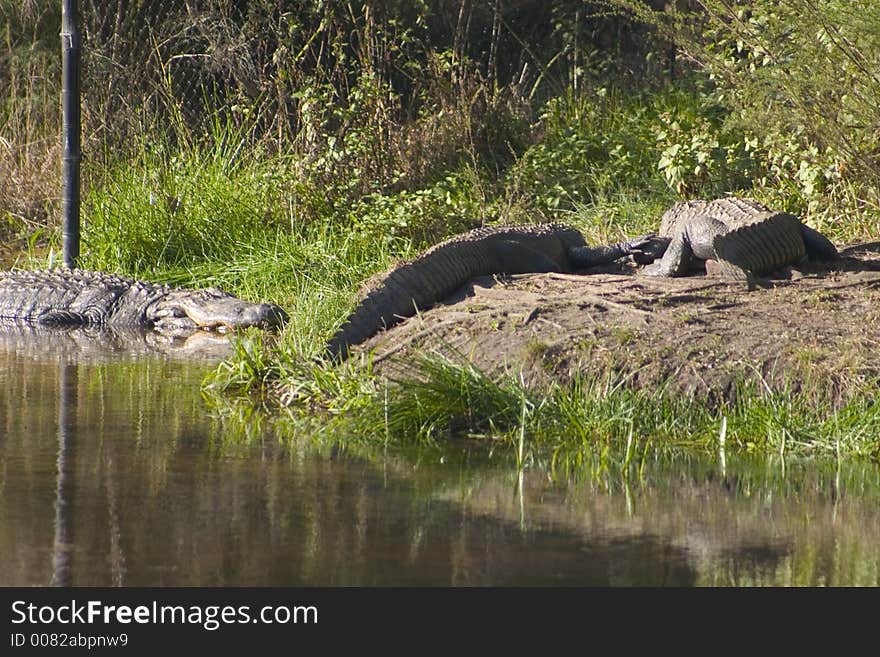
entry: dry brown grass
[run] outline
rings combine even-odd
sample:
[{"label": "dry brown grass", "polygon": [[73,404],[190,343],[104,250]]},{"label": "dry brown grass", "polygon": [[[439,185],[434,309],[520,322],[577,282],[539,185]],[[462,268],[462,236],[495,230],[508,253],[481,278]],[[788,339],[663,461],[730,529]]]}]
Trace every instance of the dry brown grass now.
[{"label": "dry brown grass", "polygon": [[4,74],[0,83],[5,100],[0,115],[0,239],[6,247],[52,224],[57,213],[60,185],[60,101],[50,102],[51,97],[60,98],[55,92],[58,83],[46,74],[45,63],[40,61],[13,62],[12,53],[8,50],[0,61]]}]

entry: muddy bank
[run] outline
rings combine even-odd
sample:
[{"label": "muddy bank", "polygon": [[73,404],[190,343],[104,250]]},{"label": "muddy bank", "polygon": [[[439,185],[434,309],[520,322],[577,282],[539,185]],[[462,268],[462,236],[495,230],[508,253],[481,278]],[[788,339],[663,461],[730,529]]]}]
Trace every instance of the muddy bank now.
[{"label": "muddy bank", "polygon": [[842,395],[880,376],[877,357],[880,346],[880,242],[846,249],[846,257],[832,267],[813,266],[781,272],[778,277],[761,281],[759,288],[748,292],[742,284],[703,275],[674,279],[659,279],[640,275],[636,268],[627,266],[588,270],[582,275],[542,274],[476,279],[447,301],[376,336],[362,346],[375,351],[376,371],[396,376],[407,373],[417,352],[432,351],[472,362],[491,374],[519,373],[532,385],[569,381],[579,373],[624,375],[636,387],[658,388],[665,385],[677,393],[710,400],[730,397],[741,379],[774,386],[787,382],[798,386],[806,381]]}]

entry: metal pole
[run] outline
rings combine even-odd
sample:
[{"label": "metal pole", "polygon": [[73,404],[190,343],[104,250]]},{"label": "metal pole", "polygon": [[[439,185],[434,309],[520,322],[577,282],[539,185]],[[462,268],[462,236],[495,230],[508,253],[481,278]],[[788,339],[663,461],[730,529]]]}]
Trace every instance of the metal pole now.
[{"label": "metal pole", "polygon": [[62,53],[62,107],[63,177],[62,204],[63,238],[62,250],[64,266],[75,267],[80,254],[80,177],[81,141],[80,74],[80,40],[78,22],[77,0],[62,0],[62,27],[61,31]]}]

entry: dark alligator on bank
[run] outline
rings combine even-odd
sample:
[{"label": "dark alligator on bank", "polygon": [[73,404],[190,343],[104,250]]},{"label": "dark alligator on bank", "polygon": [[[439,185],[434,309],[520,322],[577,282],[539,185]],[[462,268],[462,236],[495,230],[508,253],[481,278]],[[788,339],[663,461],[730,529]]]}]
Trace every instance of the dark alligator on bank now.
[{"label": "dark alligator on bank", "polygon": [[821,233],[803,224],[799,218],[791,214],[773,211],[753,199],[729,197],[709,201],[699,200],[677,203],[662,216],[659,236],[669,241],[661,260],[645,268],[642,273],[655,276],[682,276],[706,261],[716,261],[723,277],[748,281],[751,287],[755,277],[768,274],[784,267],[798,264],[806,259],[828,261],[838,259],[837,248]]},{"label": "dark alligator on bank", "polygon": [[64,268],[42,271],[12,271],[0,273],[0,323],[63,327],[122,326],[150,329],[165,334],[181,334],[201,329],[212,330],[238,329],[253,326],[269,329],[279,327],[288,317],[277,305],[247,302],[216,288],[192,289],[136,280],[118,275],[85,270]]},{"label": "dark alligator on bank", "polygon": [[578,230],[560,223],[531,225],[482,227],[451,238],[434,246],[412,261],[403,263],[372,279],[361,289],[361,301],[326,346],[326,357],[337,360],[347,359],[351,347],[386,329],[449,296],[473,278],[489,275],[558,272],[569,272],[611,262],[631,255],[639,262],[650,262],[660,255],[667,241],[657,241],[653,235],[645,235],[622,243],[589,247]]}]

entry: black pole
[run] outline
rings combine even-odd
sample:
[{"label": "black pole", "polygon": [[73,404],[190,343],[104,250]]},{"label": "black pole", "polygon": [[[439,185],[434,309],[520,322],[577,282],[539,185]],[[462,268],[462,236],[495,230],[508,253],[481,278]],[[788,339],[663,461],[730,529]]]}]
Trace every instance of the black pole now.
[{"label": "black pole", "polygon": [[63,239],[62,250],[64,265],[68,267],[75,267],[80,254],[80,176],[81,142],[80,77],[80,42],[78,22],[77,0],[62,0],[62,27],[61,31],[62,53],[62,105],[63,177],[62,203]]}]

